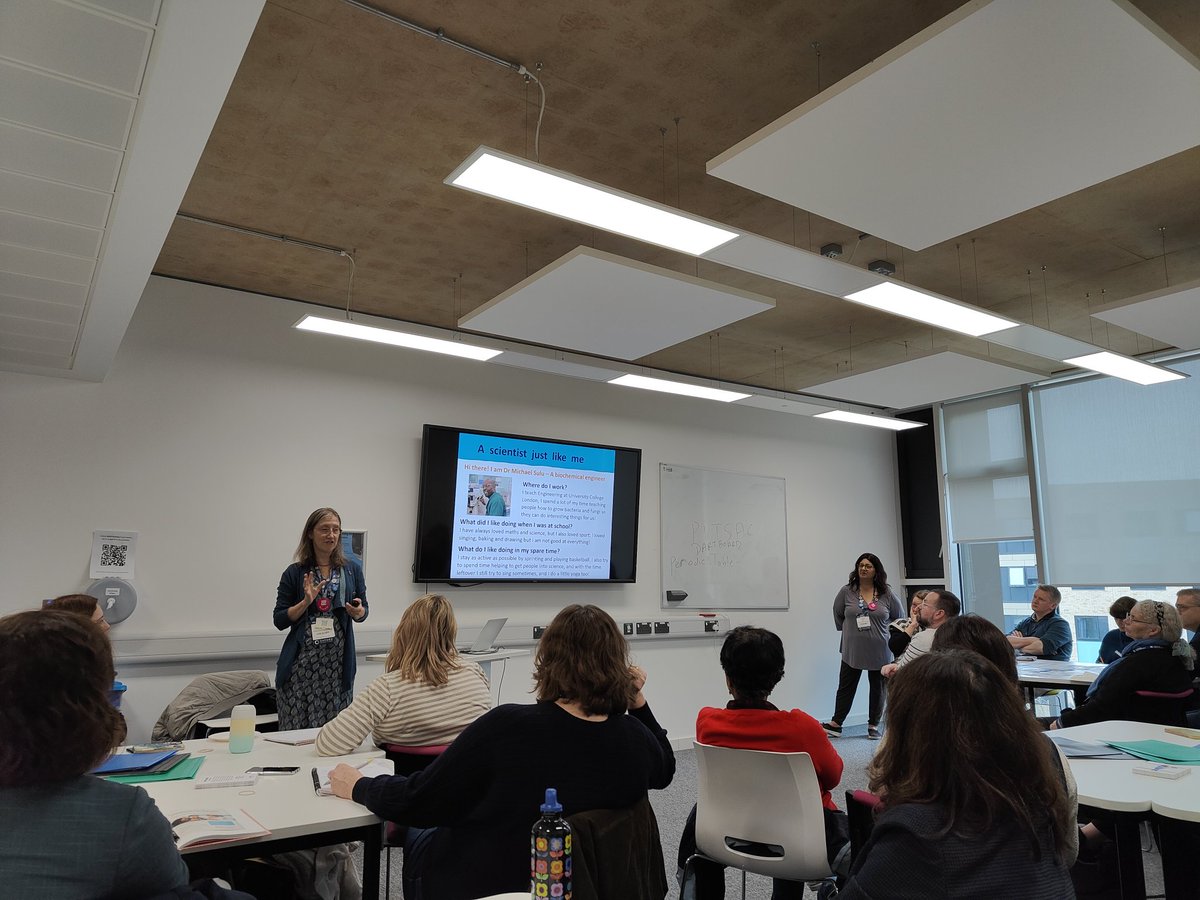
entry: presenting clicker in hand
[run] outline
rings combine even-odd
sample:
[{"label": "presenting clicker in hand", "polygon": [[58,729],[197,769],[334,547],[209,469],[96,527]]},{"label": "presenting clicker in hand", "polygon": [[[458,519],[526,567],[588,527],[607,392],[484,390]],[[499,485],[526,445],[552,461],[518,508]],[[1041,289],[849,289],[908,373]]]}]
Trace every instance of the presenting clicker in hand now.
[{"label": "presenting clicker in hand", "polygon": [[273,618],[276,628],[288,630],[277,664],[276,683],[280,730],[321,727],[351,703],[356,664],[352,623],[364,620],[368,613],[366,588],[361,566],[343,555],[341,518],[332,508],[318,508],[307,518],[295,556],[295,562],[282,572]]}]

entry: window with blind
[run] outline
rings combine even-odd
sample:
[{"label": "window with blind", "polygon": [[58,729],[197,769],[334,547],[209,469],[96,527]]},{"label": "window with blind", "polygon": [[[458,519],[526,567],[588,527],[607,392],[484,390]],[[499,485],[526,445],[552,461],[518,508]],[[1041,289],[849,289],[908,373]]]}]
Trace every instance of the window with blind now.
[{"label": "window with blind", "polygon": [[1200,358],[1169,363],[1171,368],[1192,376],[1184,380],[1144,387],[1114,378],[1076,380],[1037,388],[1032,392],[1041,503],[1049,578],[1052,582],[1071,585],[1190,584],[1196,579],[1200,537]]}]

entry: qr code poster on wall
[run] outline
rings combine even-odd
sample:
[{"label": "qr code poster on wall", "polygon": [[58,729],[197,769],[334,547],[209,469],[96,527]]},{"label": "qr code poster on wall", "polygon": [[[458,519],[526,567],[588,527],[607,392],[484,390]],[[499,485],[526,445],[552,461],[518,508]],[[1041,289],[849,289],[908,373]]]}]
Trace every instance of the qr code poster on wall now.
[{"label": "qr code poster on wall", "polygon": [[91,556],[90,578],[116,577],[133,578],[135,573],[135,558],[138,532],[101,531],[94,531]]}]

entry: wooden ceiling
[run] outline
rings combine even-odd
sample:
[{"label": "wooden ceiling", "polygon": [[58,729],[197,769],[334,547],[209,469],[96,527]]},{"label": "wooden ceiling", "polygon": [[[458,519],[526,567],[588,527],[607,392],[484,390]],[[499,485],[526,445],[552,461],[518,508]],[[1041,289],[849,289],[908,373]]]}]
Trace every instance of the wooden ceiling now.
[{"label": "wooden ceiling", "polygon": [[[842,301],[446,187],[441,180],[480,144],[533,158],[538,89],[511,71],[337,0],[269,0],[179,212],[350,250],[357,262],[352,304],[355,311],[451,329],[460,317],[581,244],[773,297],[777,308],[640,360],[663,369],[789,391],[898,362],[910,354],[950,347],[1048,371],[1046,360],[885,315]],[[904,281],[1130,355],[1165,348],[1162,344],[1089,317],[1087,309],[1200,277],[1200,147],[918,252],[914,253],[706,175],[705,162],[960,6],[959,0],[711,0],[499,0],[495,2],[375,0],[375,6],[532,69],[539,62],[547,99],[540,137],[541,163],[809,250],[837,241],[855,266],[886,257]],[[348,263],[336,256],[177,218],[155,266],[156,273],[342,308],[346,304]],[[1200,7],[1192,0],[1134,0],[1134,5],[1193,54],[1200,56]]]}]

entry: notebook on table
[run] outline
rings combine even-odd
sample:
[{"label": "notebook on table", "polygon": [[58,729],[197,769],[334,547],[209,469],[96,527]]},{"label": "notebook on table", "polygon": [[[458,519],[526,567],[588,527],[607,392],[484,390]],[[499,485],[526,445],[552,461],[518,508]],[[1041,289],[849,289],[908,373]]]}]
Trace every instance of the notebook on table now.
[{"label": "notebook on table", "polygon": [[472,645],[464,645],[457,647],[460,652],[466,654],[482,654],[491,652],[495,649],[494,642],[507,621],[507,617],[491,619],[487,622]]}]

